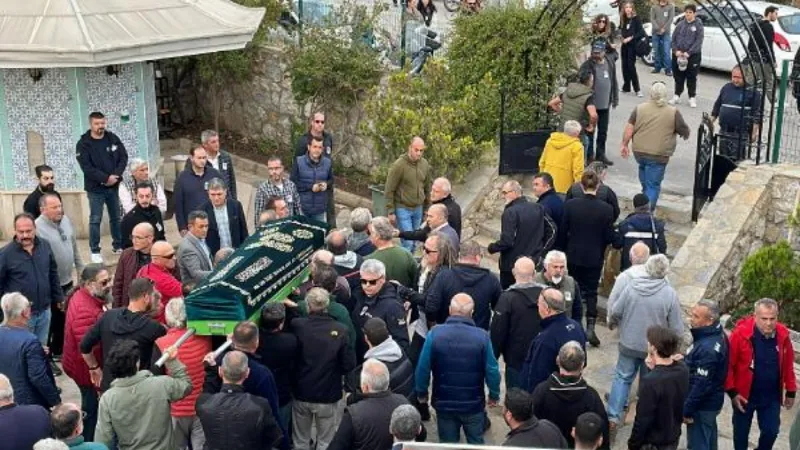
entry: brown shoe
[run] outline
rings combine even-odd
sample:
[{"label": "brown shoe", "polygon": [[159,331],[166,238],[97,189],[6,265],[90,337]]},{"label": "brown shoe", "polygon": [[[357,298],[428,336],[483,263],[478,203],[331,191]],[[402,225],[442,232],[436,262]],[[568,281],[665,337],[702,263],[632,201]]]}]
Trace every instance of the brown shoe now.
[{"label": "brown shoe", "polygon": [[618,429],[618,425],[616,422],[610,421],[609,422],[609,447],[613,447],[615,443]]}]

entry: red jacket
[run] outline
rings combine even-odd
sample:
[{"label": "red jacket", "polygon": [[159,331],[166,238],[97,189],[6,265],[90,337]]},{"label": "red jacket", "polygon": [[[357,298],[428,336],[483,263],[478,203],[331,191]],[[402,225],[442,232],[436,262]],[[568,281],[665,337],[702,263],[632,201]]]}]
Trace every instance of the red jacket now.
[{"label": "red jacket", "polygon": [[[752,316],[742,319],[738,322],[730,337],[729,344],[729,367],[724,389],[731,395],[739,394],[748,399],[753,379],[753,374],[751,368],[754,356],[752,340],[755,327],[755,318]],[[776,329],[776,335],[778,347],[780,365],[779,369],[781,389],[786,391],[786,396],[793,398],[797,389],[794,368],[794,352],[788,329],[778,322]]]},{"label": "red jacket", "polygon": [[137,278],[148,278],[154,282],[154,287],[161,295],[161,300],[158,313],[155,319],[160,323],[165,324],[165,308],[168,302],[173,298],[182,296],[182,287],[181,282],[172,275],[172,273],[157,265],[150,263],[141,268],[137,274]]},{"label": "red jacket", "polygon": [[[104,312],[104,301],[92,296],[85,287],[75,291],[69,300],[66,315],[64,345],[62,359],[63,370],[78,386],[85,387],[92,386],[88,367],[83,359],[79,346],[84,336],[95,324]],[[102,366],[102,350],[101,345],[96,345],[92,351],[99,364]]]},{"label": "red jacket", "polygon": [[[203,361],[204,356],[213,350],[210,337],[194,335],[178,348],[178,358],[187,368],[192,384],[192,390],[189,395],[178,401],[171,404],[171,416],[176,417],[195,417],[195,404],[198,397],[203,391],[205,372]],[[156,340],[156,344],[163,354],[164,350],[174,344],[186,331],[185,329],[170,328],[166,335]]]}]

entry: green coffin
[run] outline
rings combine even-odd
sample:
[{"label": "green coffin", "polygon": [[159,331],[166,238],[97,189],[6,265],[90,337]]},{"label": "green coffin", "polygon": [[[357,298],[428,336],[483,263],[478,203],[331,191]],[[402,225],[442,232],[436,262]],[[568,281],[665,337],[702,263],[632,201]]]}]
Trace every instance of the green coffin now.
[{"label": "green coffin", "polygon": [[304,281],[308,274],[310,257],[318,249],[322,248],[328,225],[299,215],[269,223],[261,227],[242,244],[239,248],[188,295],[185,300],[189,328],[194,328],[199,335],[225,335],[231,333],[236,324],[244,320],[257,319],[263,306],[268,302],[282,300]]}]

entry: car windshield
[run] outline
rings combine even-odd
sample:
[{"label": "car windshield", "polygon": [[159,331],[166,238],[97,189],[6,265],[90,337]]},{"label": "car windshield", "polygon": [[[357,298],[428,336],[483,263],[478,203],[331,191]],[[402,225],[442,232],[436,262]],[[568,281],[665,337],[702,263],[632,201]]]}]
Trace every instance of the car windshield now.
[{"label": "car windshield", "polygon": [[778,21],[784,31],[789,34],[800,34],[800,14],[794,14],[790,15],[784,16],[779,16]]}]

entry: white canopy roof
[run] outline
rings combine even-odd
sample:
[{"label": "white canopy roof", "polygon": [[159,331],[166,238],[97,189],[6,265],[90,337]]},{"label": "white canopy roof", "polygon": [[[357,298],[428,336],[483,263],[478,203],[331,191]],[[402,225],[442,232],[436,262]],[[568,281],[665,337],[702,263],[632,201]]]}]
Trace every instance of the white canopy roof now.
[{"label": "white canopy roof", "polygon": [[93,67],[206,53],[243,48],[252,38],[265,13],[264,8],[247,8],[227,0],[0,0],[0,68]]}]

